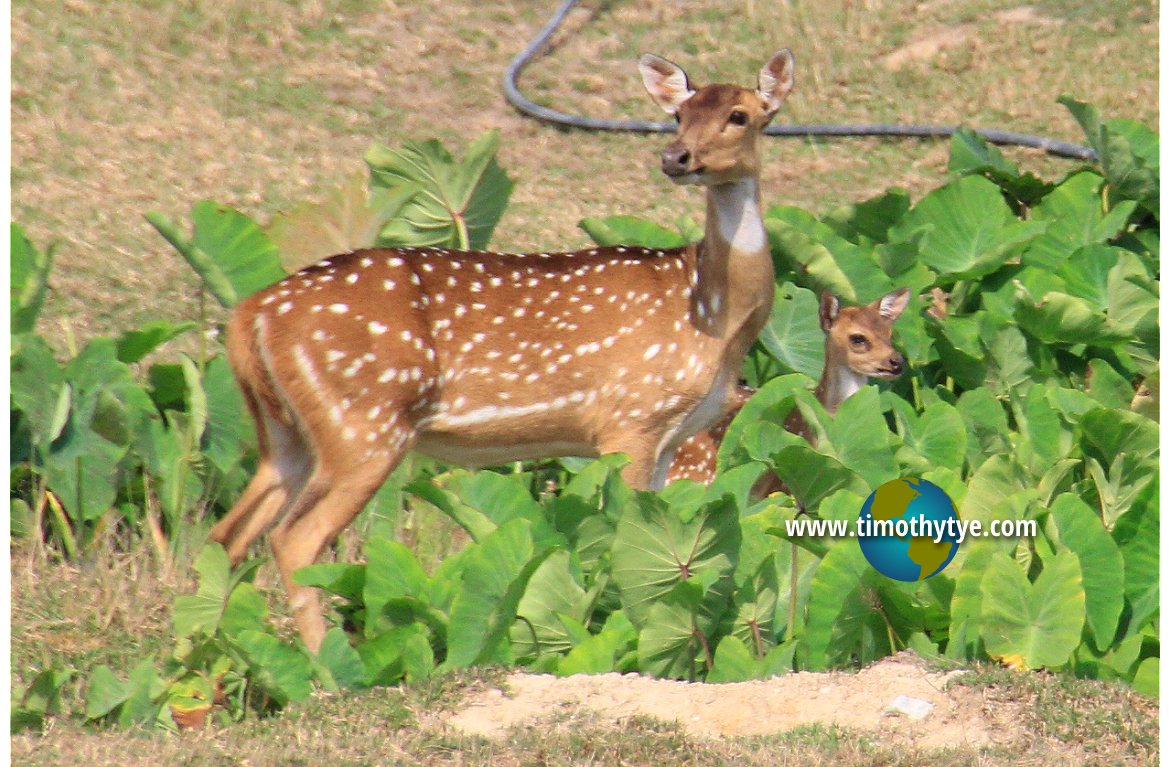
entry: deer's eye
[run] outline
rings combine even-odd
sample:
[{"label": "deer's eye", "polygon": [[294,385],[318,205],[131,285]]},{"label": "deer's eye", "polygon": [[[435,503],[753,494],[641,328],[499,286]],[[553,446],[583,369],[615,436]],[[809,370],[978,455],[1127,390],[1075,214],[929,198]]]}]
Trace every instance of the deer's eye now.
[{"label": "deer's eye", "polygon": [[853,348],[861,350],[867,349],[869,345],[868,340],[863,334],[851,334],[849,338],[850,343]]},{"label": "deer's eye", "polygon": [[733,110],[728,119],[729,123],[740,126],[746,125],[748,121],[748,117],[747,113],[741,110]]}]

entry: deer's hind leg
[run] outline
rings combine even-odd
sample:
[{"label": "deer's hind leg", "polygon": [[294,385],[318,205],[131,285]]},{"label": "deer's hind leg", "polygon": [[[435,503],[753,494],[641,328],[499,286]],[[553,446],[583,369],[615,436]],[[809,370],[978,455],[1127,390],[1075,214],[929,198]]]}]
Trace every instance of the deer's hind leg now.
[{"label": "deer's hind leg", "polygon": [[257,421],[257,426],[266,433],[262,440],[261,458],[255,475],[234,507],[212,530],[211,539],[224,544],[233,567],[242,561],[251,545],[269,528],[285,506],[300,493],[312,469],[313,459],[312,454],[297,431],[266,416],[261,416]]},{"label": "deer's hind leg", "polygon": [[313,440],[317,446],[316,463],[299,493],[291,500],[269,538],[275,561],[280,572],[299,632],[307,647],[316,653],[326,630],[317,589],[297,584],[292,577],[296,571],[317,561],[323,552],[360,512],[400,461],[414,439],[413,429],[405,425],[385,435],[377,447],[355,455],[353,442],[331,430],[316,433]]}]

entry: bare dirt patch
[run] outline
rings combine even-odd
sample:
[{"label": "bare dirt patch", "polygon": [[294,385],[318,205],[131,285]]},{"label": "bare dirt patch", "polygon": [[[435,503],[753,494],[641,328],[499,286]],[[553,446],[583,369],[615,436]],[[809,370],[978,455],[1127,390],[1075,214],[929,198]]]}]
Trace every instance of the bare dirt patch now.
[{"label": "bare dirt patch", "polygon": [[[1011,712],[999,706],[991,713],[978,689],[947,684],[963,671],[929,671],[915,656],[904,653],[875,664],[858,673],[795,673],[767,680],[724,684],[689,683],[618,674],[565,677],[516,673],[507,676],[506,691],[492,688],[479,693],[445,723],[465,733],[497,738],[515,727],[545,727],[592,717],[615,724],[640,716],[676,722],[691,735],[710,738],[768,735],[810,725],[838,726],[908,742],[919,748],[1003,746],[1015,737]],[[929,714],[918,722],[886,711],[897,696],[909,696],[934,705]]]}]

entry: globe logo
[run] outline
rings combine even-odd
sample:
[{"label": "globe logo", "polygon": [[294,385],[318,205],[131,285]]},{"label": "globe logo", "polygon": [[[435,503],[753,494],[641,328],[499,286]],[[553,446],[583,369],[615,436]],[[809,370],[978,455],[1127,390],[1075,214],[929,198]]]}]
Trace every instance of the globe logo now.
[{"label": "globe logo", "polygon": [[858,519],[858,538],[863,555],[877,571],[892,579],[911,582],[928,578],[942,570],[955,556],[960,538],[959,520],[952,501],[944,491],[929,481],[918,478],[903,478],[890,481],[877,488],[863,504]]}]

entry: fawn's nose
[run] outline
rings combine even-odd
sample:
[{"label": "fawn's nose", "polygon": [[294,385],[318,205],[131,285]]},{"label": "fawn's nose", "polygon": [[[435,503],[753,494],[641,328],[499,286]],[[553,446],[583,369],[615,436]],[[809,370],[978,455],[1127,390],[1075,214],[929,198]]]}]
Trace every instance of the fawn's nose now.
[{"label": "fawn's nose", "polygon": [[889,359],[887,363],[888,368],[893,375],[901,375],[904,369],[904,357],[899,353],[895,352]]},{"label": "fawn's nose", "polygon": [[661,151],[662,169],[663,173],[672,177],[686,175],[689,171],[689,166],[691,159],[691,155],[688,149],[680,143],[676,142],[669,145]]}]

